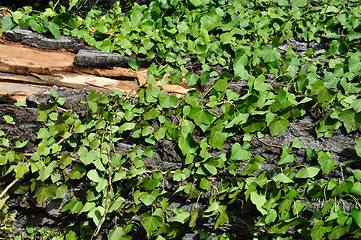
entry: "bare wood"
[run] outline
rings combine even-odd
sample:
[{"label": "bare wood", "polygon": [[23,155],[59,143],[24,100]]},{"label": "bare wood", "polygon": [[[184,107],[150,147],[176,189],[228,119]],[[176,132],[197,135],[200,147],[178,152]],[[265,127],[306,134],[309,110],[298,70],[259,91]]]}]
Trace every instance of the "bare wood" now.
[{"label": "bare wood", "polygon": [[78,74],[63,72],[58,72],[51,75],[32,74],[32,76],[26,76],[17,74],[7,73],[0,72],[0,79],[18,81],[38,84],[51,86],[55,85],[74,88],[80,89],[81,88],[87,88],[93,90],[104,91],[106,92],[111,91],[114,89],[119,89],[125,92],[130,92],[134,88],[138,87],[137,81],[120,81],[116,79],[109,78],[96,76],[87,74]]}]

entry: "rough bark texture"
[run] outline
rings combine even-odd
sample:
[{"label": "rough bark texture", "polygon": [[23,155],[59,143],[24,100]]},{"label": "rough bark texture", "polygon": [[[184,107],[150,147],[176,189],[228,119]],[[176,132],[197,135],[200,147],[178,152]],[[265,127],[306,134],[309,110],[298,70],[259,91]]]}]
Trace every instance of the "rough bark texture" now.
[{"label": "rough bark texture", "polygon": [[[40,49],[51,50],[55,50],[64,49],[74,51],[78,54],[74,57],[74,65],[84,67],[110,68],[114,66],[125,67],[129,67],[128,61],[131,57],[122,55],[118,53],[110,53],[102,52],[98,51],[95,47],[87,45],[85,41],[73,37],[60,35],[60,39],[55,39],[47,36],[43,34],[24,29],[17,29],[13,30],[6,30],[2,33],[7,39],[12,41],[21,42],[26,45],[32,46]],[[139,58],[140,63],[142,67],[150,65],[143,58]],[[132,58],[136,58],[135,54]]]},{"label": "rough bark texture", "polygon": [[71,37],[67,36],[60,36],[60,39],[49,38],[44,35],[40,33],[33,32],[29,30],[23,29],[16,29],[14,30],[5,30],[3,33],[6,38],[13,41],[18,41],[28,45],[43,49],[54,50],[62,49],[73,50],[78,51],[87,47],[84,42],[76,38]]}]

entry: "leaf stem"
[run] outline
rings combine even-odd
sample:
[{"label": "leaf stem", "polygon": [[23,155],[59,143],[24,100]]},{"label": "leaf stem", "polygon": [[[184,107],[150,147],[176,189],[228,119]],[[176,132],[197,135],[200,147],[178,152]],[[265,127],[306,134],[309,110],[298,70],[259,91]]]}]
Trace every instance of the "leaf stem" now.
[{"label": "leaf stem", "polygon": [[[113,191],[112,182],[112,175],[111,156],[111,149],[113,144],[112,131],[116,117],[115,119],[114,117],[111,123],[109,134],[109,140],[110,140],[108,149],[108,170],[109,192],[107,198],[107,206],[101,221],[98,226],[92,237],[97,236],[103,223],[104,223],[106,215],[108,212],[110,206],[111,200],[111,195]],[[116,116],[117,112],[117,110],[115,113]]]}]

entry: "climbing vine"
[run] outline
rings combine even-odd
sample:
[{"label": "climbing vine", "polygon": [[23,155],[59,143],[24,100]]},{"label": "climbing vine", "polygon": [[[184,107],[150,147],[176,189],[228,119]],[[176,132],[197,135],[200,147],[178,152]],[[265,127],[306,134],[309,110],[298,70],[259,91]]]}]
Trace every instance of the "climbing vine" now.
[{"label": "climbing vine", "polygon": [[[69,211],[74,215],[86,214],[88,220],[81,220],[82,229],[75,233],[70,225],[56,233],[61,240],[62,233],[69,239],[97,237],[106,221],[116,219],[108,239],[131,239],[130,234],[137,224],[128,217],[130,213],[140,213],[140,222],[147,235],[159,240],[175,238],[185,231],[198,231],[201,239],[209,236],[198,224],[202,219],[213,218],[215,230],[226,223],[235,221],[248,227],[250,236],[277,239],[288,236],[287,231],[294,226],[299,235],[293,238],[336,239],[348,234],[360,238],[361,216],[360,206],[361,186],[361,171],[351,165],[361,159],[351,159],[341,164],[332,159],[335,153],[304,147],[296,137],[291,146],[277,146],[262,139],[265,133],[275,136],[286,131],[290,123],[312,112],[319,112],[321,116],[314,128],[318,138],[329,138],[336,129],[344,128],[348,134],[361,128],[360,72],[361,68],[360,33],[360,20],[361,5],[359,1],[315,1],[299,0],[267,1],[227,0],[153,1],[148,5],[135,4],[131,9],[123,14],[118,2],[109,14],[97,9],[90,11],[84,19],[70,12],[81,2],[74,0],[68,8],[51,3],[43,13],[34,12],[30,6],[19,9],[2,19],[2,30],[25,27],[44,33],[49,32],[56,38],[63,34],[80,38],[102,51],[115,51],[125,55],[138,55],[129,60],[129,66],[138,71],[140,61],[148,61],[147,85],[134,96],[115,91],[108,95],[92,92],[84,103],[88,110],[84,117],[71,110],[61,111],[64,101],[54,90],[52,101],[39,107],[37,120],[46,124],[39,130],[37,150],[31,154],[21,153],[28,141],[10,144],[4,132],[0,132],[0,150],[1,180],[4,184],[0,188],[1,230],[11,231],[14,216],[7,214],[8,193],[31,192],[38,202],[71,196],[61,211]],[[145,159],[156,159],[155,144],[164,139],[175,143],[182,156],[182,168],[163,170],[148,170]],[[267,159],[248,150],[254,140],[280,150],[278,162],[271,171],[260,171]],[[192,89],[179,99],[160,88],[168,83],[179,84],[184,78],[189,86],[197,85],[204,88],[204,94]],[[252,226],[242,221],[228,207],[237,200],[242,200],[242,212],[255,211],[260,217]],[[195,208],[189,211],[171,204],[174,197],[197,200]],[[221,153],[225,143],[236,134],[241,135],[241,141],[233,143],[230,153]],[[118,153],[117,145],[129,140],[133,145],[126,154]],[[245,82],[245,91],[241,94],[233,91],[230,86],[238,82]],[[295,154],[298,150],[304,153],[305,165],[295,165]],[[307,211],[315,200],[324,203],[308,218]],[[307,43],[304,50],[291,45],[284,47],[283,42]],[[347,200],[355,204],[349,212],[340,203]],[[361,157],[361,141],[359,137],[356,141],[355,152]],[[341,171],[342,179],[329,177],[333,171]],[[209,196],[206,206],[197,203],[202,196]],[[9,115],[4,120],[9,124],[16,124]],[[224,233],[221,239],[240,237]],[[83,182],[86,188],[76,188],[78,182]],[[215,71],[215,66],[222,66],[222,72]],[[348,174],[343,172],[346,168],[350,170]]]}]

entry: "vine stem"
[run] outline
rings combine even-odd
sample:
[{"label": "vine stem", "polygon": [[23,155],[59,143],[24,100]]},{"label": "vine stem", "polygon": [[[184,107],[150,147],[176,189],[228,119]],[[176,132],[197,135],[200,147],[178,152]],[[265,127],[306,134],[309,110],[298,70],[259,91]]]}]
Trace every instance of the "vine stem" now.
[{"label": "vine stem", "polygon": [[0,194],[0,198],[2,198],[6,193],[13,185],[19,181],[19,178],[18,178],[14,180],[3,190],[4,191]]},{"label": "vine stem", "polygon": [[[111,195],[113,191],[112,182],[112,178],[111,159],[111,149],[113,144],[112,135],[112,131],[115,119],[114,117],[113,120],[111,123],[109,134],[110,144],[109,142],[108,153],[108,170],[109,192],[107,198],[107,206],[101,221],[98,226],[92,237],[93,237],[97,236],[103,223],[104,223],[106,215],[107,214],[110,207],[111,199]],[[116,110],[116,112],[115,115],[117,112]]]},{"label": "vine stem", "polygon": [[249,226],[249,224],[248,224],[241,219],[235,216],[230,216],[233,217],[235,219],[236,219],[243,223],[244,225]]},{"label": "vine stem", "polygon": [[[8,190],[20,180],[20,178],[17,178],[13,180],[3,191],[0,195],[0,199],[6,194]],[[31,166],[30,165],[30,163],[26,164],[27,167]]]}]

